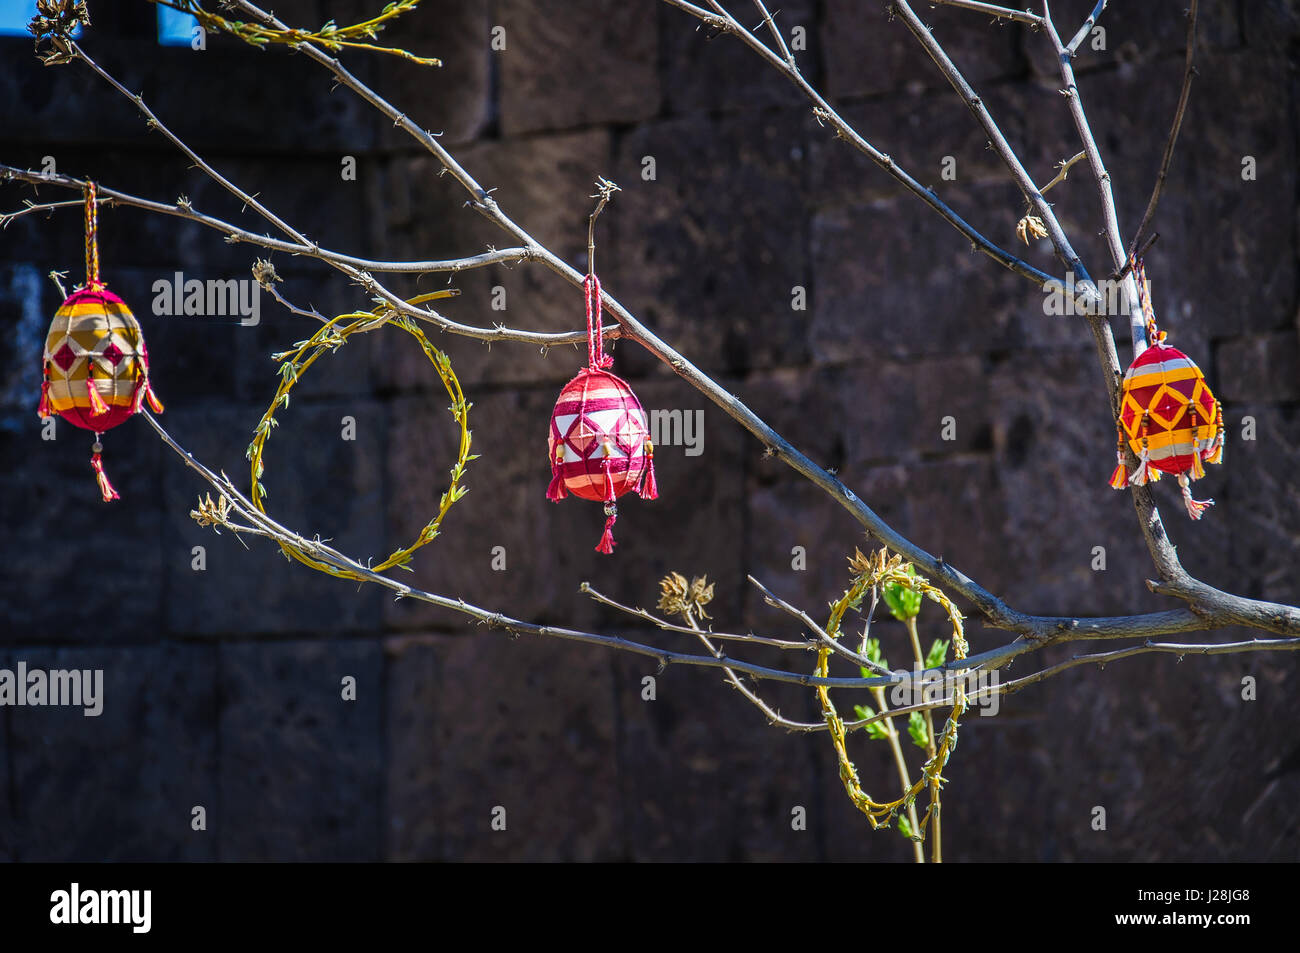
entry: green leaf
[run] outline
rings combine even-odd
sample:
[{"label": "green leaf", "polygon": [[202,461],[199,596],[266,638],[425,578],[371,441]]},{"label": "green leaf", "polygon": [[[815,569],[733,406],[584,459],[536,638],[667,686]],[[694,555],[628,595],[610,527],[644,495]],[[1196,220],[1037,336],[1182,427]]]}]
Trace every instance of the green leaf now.
[{"label": "green leaf", "polygon": [[914,837],[909,820],[904,814],[897,817],[899,833],[911,840]]},{"label": "green leaf", "polygon": [[926,657],[925,664],[925,668],[936,668],[945,663],[949,642],[945,640],[935,640],[932,645]]},{"label": "green leaf", "polygon": [[[868,638],[866,642],[866,649],[865,654],[868,659],[875,663],[888,668],[888,664],[882,653],[880,646],[879,639],[875,638]],[[863,677],[869,677],[874,674],[868,670],[863,669]]]},{"label": "green leaf", "polygon": [[920,748],[928,749],[929,737],[926,724],[921,713],[915,711],[910,714],[908,722],[908,732],[914,744]]},{"label": "green leaf", "polygon": [[[885,739],[889,736],[887,731],[882,722],[875,722],[865,726],[864,729],[868,736],[873,739]],[[876,713],[871,707],[862,705],[856,705],[854,709],[856,715],[858,719],[865,719],[875,717]]]},{"label": "green leaf", "polygon": [[[901,621],[911,618],[915,618],[919,613],[922,600],[921,594],[896,583],[886,583],[882,588],[882,595],[893,616]],[[907,568],[907,574],[915,577],[915,570],[910,564]]]}]

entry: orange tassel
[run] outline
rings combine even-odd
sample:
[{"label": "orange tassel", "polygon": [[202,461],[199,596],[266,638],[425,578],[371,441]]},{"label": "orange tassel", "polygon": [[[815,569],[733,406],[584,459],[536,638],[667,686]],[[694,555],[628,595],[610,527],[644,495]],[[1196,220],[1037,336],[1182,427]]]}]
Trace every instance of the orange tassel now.
[{"label": "orange tassel", "polygon": [[99,393],[94,381],[92,371],[88,368],[87,379],[87,390],[92,417],[107,413],[108,407]]},{"label": "orange tassel", "polygon": [[1128,475],[1122,457],[1118,462],[1110,480],[1110,486],[1116,489],[1124,489],[1128,484]]},{"label": "orange tassel", "polygon": [[1206,462],[1214,464],[1221,464],[1223,459],[1224,439],[1224,428],[1221,404],[1216,403],[1216,431],[1205,458]]},{"label": "orange tassel", "polygon": [[657,484],[655,478],[653,458],[654,454],[653,445],[651,441],[647,439],[644,443],[644,450],[647,460],[644,478],[642,486],[638,492],[641,497],[648,500],[655,500],[658,496]]},{"label": "orange tassel", "polygon": [[41,419],[45,419],[51,416],[48,393],[50,386],[50,381],[46,377],[42,384],[41,394],[38,409],[38,415]]},{"label": "orange tassel", "polygon": [[1192,457],[1191,478],[1195,480],[1205,477],[1205,472],[1202,459],[1202,454],[1198,440],[1194,445],[1194,451]]},{"label": "orange tassel", "polygon": [[92,466],[96,473],[98,483],[104,503],[121,498],[111,484],[103,468],[100,452],[97,450],[92,453]]},{"label": "orange tassel", "polygon": [[150,407],[154,413],[164,413],[164,407],[159,399],[158,399],[146,377],[144,384],[145,395]]},{"label": "orange tassel", "polygon": [[1223,434],[1220,432],[1212,443],[1206,456],[1205,461],[1212,464],[1221,464],[1223,459]]}]

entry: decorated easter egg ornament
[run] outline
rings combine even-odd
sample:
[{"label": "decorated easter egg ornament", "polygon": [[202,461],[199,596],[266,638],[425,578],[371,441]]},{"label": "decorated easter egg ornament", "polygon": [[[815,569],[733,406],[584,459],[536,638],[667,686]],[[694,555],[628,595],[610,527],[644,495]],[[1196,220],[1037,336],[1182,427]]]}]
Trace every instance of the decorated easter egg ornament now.
[{"label": "decorated easter egg ornament", "polygon": [[658,497],[653,465],[653,452],[645,410],[627,383],[608,370],[614,359],[604,352],[601,319],[601,286],[594,272],[584,278],[589,356],[588,365],[563,388],[553,410],[549,431],[549,453],[552,475],[546,498],[557,502],[569,494],[603,503],[607,522],[596,551],[611,555],[615,544],[611,533],[617,517],[617,499],[632,490],[649,501]]},{"label": "decorated easter egg ornament", "polygon": [[[1165,344],[1166,333],[1157,329],[1148,285],[1140,259],[1134,267],[1147,329],[1148,347],[1132,362],[1123,380],[1118,432],[1117,463],[1109,485],[1117,489],[1157,481],[1163,472],[1176,476],[1189,516],[1198,521],[1214,500],[1193,500],[1189,482],[1205,476],[1204,463],[1221,464],[1224,440],[1224,424],[1221,404],[1216,400],[1198,366],[1181,351]],[[1123,455],[1125,438],[1138,460],[1138,467],[1128,474]]]},{"label": "decorated easter egg ornament", "polygon": [[74,425],[95,433],[91,461],[105,503],[119,498],[104,471],[101,458],[103,433],[117,426],[142,409],[145,400],[156,413],[164,409],[150,386],[148,358],[141,327],[125,303],[100,280],[97,240],[97,199],[95,183],[87,182],[85,192],[85,233],[86,283],[64,301],[51,322],[43,352],[43,380],[38,412],[42,419],[57,415]]}]

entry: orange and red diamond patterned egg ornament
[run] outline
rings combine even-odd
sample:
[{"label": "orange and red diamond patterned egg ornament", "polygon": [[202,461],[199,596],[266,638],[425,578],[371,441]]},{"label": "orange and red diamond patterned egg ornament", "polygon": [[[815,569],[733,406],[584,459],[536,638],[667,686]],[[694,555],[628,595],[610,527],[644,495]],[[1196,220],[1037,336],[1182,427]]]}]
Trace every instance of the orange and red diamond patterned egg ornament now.
[{"label": "orange and red diamond patterned egg ornament", "polygon": [[[1157,328],[1150,302],[1149,287],[1140,261],[1135,268],[1147,330],[1149,346],[1133,361],[1123,380],[1119,426],[1118,462],[1110,483],[1116,489],[1157,481],[1164,472],[1177,477],[1189,516],[1198,521],[1214,500],[1197,501],[1191,496],[1190,481],[1205,476],[1204,463],[1222,463],[1224,424],[1221,404],[1215,398],[1198,366],[1186,354],[1164,343],[1166,334]],[[1125,437],[1140,464],[1130,475],[1125,468],[1122,449]]]},{"label": "orange and red diamond patterned egg ornament", "polygon": [[141,327],[126,304],[100,280],[97,241],[97,200],[95,183],[87,183],[85,205],[86,283],[65,300],[54,316],[45,342],[43,380],[38,413],[42,419],[56,415],[95,434],[91,461],[105,502],[120,498],[103,470],[101,434],[117,426],[139,411],[146,400],[156,413],[164,410],[150,386],[148,357]]},{"label": "orange and red diamond patterned egg ornament", "polygon": [[616,499],[633,490],[646,500],[658,498],[653,466],[653,450],[645,411],[628,384],[606,369],[614,362],[604,353],[601,323],[601,292],[598,278],[589,274],[584,281],[590,363],[562,389],[552,414],[548,438],[552,477],[546,497],[557,502],[569,494],[604,504],[605,530],[595,551],[611,555],[614,545],[612,531],[617,515]]}]

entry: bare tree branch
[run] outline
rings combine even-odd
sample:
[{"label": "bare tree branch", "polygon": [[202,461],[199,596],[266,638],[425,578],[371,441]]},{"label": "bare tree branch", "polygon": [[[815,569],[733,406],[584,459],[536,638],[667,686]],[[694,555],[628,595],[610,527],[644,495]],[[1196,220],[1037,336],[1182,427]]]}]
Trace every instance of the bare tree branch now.
[{"label": "bare tree branch", "polygon": [[976,0],[930,0],[933,4],[969,10],[990,15],[996,18],[1022,22],[1035,27],[1041,25],[1041,17],[1027,10],[1018,10]]},{"label": "bare tree branch", "polygon": [[[1092,11],[1066,47],[1069,54],[1073,56],[1082,42],[1092,30],[1097,20],[1108,4],[1108,0],[1098,0]],[[1047,19],[1046,12],[1043,19]]]}]

